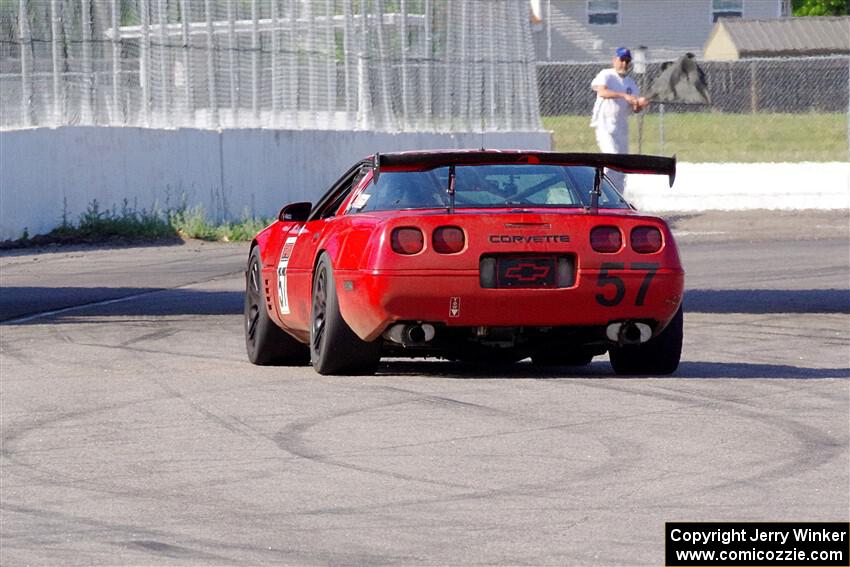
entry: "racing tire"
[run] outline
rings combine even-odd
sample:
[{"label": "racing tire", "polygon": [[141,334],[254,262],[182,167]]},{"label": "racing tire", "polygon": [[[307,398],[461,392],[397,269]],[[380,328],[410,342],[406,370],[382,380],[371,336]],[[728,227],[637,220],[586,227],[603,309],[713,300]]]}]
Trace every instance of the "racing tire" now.
[{"label": "racing tire", "polygon": [[376,372],[381,356],[381,340],[370,342],[363,341],[352,331],[340,313],[333,270],[329,257],[323,253],[317,264],[313,281],[312,304],[310,323],[310,358],[314,369],[321,375],[368,375]]},{"label": "racing tire", "polygon": [[244,321],[246,348],[249,361],[256,365],[305,365],[309,360],[309,348],[285,332],[270,319],[267,309],[263,290],[261,286],[262,278],[261,261],[258,247],[253,247],[246,272],[246,289],[244,307]]},{"label": "racing tire", "polygon": [[678,311],[665,329],[656,337],[641,345],[614,347],[609,350],[610,361],[615,372],[619,375],[669,375],[676,371],[680,361],[683,338],[683,311],[681,305]]}]

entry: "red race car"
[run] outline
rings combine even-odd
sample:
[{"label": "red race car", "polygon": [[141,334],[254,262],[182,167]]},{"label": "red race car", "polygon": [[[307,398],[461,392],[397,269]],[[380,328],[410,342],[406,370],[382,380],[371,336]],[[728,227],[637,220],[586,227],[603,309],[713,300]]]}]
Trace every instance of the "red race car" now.
[{"label": "red race car", "polygon": [[537,365],[583,365],[607,351],[617,374],[670,374],[678,368],[683,334],[682,304],[684,273],[671,231],[662,219],[638,213],[606,178],[605,167],[628,173],[664,174],[675,178],[675,159],[655,156],[480,150],[375,154],[352,166],[315,205],[304,202],[285,205],[277,221],[259,233],[252,242],[246,275],[245,327],[248,358],[257,365],[305,363],[308,359],[319,374],[373,374],[381,357],[437,357],[482,363],[512,363],[528,357]]}]

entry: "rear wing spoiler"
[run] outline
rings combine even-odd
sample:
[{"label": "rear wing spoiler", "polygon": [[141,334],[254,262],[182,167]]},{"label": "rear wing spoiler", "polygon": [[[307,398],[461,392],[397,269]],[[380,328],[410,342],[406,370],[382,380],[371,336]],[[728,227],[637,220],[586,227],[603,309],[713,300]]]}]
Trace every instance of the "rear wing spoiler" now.
[{"label": "rear wing spoiler", "polygon": [[530,152],[486,150],[482,151],[414,152],[377,154],[373,158],[373,167],[377,173],[384,167],[399,168],[415,170],[426,170],[439,167],[452,166],[498,164],[537,164],[592,167],[597,169],[608,168],[625,173],[667,175],[671,188],[674,182],[676,173],[676,158],[637,154],[569,153],[534,151]]}]

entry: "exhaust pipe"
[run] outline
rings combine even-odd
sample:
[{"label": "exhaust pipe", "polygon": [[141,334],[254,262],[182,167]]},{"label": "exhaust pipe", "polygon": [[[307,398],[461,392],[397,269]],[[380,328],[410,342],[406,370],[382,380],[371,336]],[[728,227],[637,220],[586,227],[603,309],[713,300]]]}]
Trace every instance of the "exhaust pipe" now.
[{"label": "exhaust pipe", "polygon": [[423,324],[395,324],[385,331],[383,335],[386,339],[401,345],[405,347],[422,345],[432,340],[435,335],[435,329],[432,324],[425,323]]},{"label": "exhaust pipe", "polygon": [[640,322],[628,321],[623,322],[617,322],[609,324],[606,329],[606,336],[612,341],[622,346],[627,345],[635,345],[644,343],[650,340],[652,336],[652,331],[649,325]]}]

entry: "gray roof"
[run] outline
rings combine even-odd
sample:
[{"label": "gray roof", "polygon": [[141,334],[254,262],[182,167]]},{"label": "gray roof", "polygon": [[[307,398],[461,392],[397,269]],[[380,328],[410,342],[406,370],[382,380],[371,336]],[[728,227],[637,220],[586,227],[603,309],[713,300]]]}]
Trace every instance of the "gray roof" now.
[{"label": "gray roof", "polygon": [[727,30],[741,57],[789,55],[820,55],[850,53],[850,16],[844,17],[795,17],[764,20],[751,20],[739,18],[722,19],[717,23]]}]

